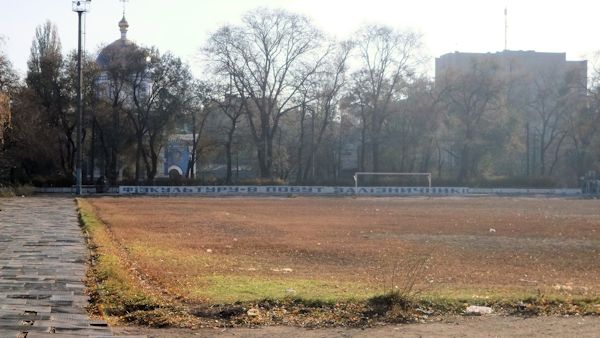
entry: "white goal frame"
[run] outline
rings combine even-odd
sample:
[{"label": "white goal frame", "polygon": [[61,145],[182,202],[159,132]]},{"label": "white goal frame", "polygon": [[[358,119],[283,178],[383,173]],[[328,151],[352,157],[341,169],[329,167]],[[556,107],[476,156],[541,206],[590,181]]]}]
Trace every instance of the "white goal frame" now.
[{"label": "white goal frame", "polygon": [[358,188],[359,176],[365,176],[369,175],[378,176],[427,176],[428,182],[428,187],[431,188],[432,182],[432,174],[430,173],[407,173],[387,172],[356,172],[353,177],[355,182],[355,186],[356,192]]}]

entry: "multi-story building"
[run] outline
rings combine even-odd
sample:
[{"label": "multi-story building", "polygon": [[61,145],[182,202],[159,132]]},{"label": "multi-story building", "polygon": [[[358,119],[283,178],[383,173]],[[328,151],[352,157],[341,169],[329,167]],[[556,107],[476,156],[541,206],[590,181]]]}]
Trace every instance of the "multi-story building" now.
[{"label": "multi-story building", "polygon": [[[517,136],[522,134],[523,160],[519,170],[526,175],[534,174],[549,175],[560,157],[560,147],[564,145],[564,124],[568,116],[585,105],[587,92],[587,61],[567,61],[565,53],[544,53],[532,51],[504,51],[493,53],[464,53],[456,52],[443,55],[435,59],[435,78],[436,86],[441,93],[454,91],[454,109],[488,109],[493,112],[503,108],[513,122],[513,128],[522,128],[523,132],[517,131]],[[482,104],[490,102],[489,107],[483,108]],[[456,97],[460,98],[463,102],[457,102]]]},{"label": "multi-story building", "polygon": [[513,85],[513,91],[533,97],[537,88],[543,84],[547,85],[566,86],[571,90],[585,95],[587,86],[587,61],[566,61],[566,53],[547,53],[531,51],[514,51],[506,50],[501,52],[491,53],[465,53],[457,52],[445,54],[435,59],[435,75],[436,83],[442,83],[448,81],[450,77],[470,72],[475,65],[486,67],[496,67],[495,73],[499,80],[504,81],[507,86]]}]

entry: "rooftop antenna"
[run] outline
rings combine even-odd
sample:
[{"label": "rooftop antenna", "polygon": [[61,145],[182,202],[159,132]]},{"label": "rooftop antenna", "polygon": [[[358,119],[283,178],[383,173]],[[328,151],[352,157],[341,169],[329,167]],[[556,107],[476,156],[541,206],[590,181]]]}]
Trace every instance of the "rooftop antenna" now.
[{"label": "rooftop antenna", "polygon": [[504,10],[505,24],[504,50],[507,51],[508,49],[508,14],[507,5],[506,5]]}]

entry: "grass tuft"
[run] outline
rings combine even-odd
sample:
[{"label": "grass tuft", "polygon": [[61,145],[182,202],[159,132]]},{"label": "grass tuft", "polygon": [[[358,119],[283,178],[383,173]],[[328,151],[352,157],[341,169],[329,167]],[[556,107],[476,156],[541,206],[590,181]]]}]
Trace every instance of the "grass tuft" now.
[{"label": "grass tuft", "polygon": [[413,312],[417,308],[417,304],[412,297],[407,297],[399,292],[388,292],[388,293],[376,296],[369,299],[367,303],[368,307],[364,314],[368,317],[385,317],[391,322],[408,322],[415,319]]},{"label": "grass tuft", "polygon": [[190,296],[196,299],[202,298],[213,303],[254,302],[265,299],[300,300],[305,303],[333,303],[341,301],[348,301],[363,300],[373,295],[359,284],[321,281],[312,279],[290,278],[279,278],[255,276],[220,275],[213,275],[202,277],[195,277],[193,291]]},{"label": "grass tuft", "polygon": [[77,199],[81,225],[90,249],[92,253],[91,258],[91,267],[88,276],[87,286],[92,304],[89,310],[110,320],[108,322],[121,322],[160,327],[167,326],[186,316],[183,310],[170,303],[148,287],[142,286],[123,257],[123,251],[112,241],[110,231],[95,215],[92,206],[83,199]]}]

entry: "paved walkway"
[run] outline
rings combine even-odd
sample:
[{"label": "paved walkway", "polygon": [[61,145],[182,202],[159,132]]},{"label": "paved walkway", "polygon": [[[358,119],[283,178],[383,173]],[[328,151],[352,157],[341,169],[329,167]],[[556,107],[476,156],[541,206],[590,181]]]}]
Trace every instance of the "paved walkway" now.
[{"label": "paved walkway", "polygon": [[0,198],[0,338],[17,337],[27,338],[44,337],[108,337],[113,335],[105,322],[92,320],[87,316],[85,308],[88,302],[83,281],[87,267],[87,249],[79,227],[75,204],[72,198],[62,197],[51,198]]}]

